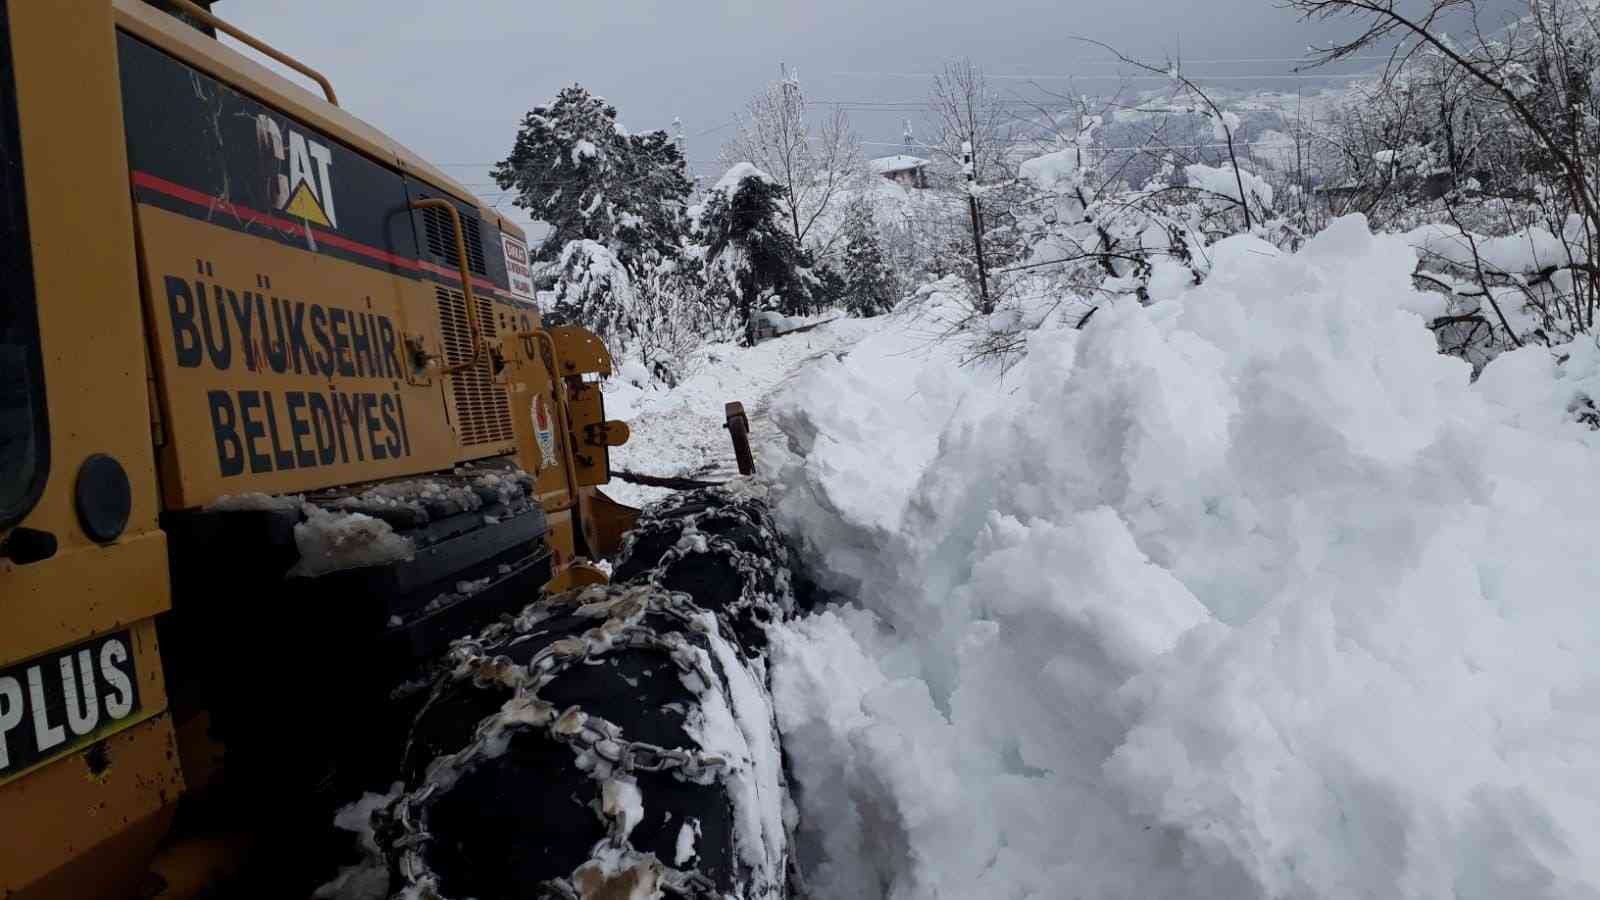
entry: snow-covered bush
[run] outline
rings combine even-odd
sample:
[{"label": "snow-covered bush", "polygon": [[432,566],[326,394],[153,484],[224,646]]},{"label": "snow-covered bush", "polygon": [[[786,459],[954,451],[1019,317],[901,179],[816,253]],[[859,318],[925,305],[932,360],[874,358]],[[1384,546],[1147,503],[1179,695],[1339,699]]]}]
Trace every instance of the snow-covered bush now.
[{"label": "snow-covered bush", "polygon": [[1212,166],[1196,163],[1184,167],[1186,185],[1199,193],[1199,201],[1209,212],[1228,212],[1248,208],[1254,221],[1265,222],[1274,216],[1274,190],[1265,179],[1250,171],[1243,165]]}]

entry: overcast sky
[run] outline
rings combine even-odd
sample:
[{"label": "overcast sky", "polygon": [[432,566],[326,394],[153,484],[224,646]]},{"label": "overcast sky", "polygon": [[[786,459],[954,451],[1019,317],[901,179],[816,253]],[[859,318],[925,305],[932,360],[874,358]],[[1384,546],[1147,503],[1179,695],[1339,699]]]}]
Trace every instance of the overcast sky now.
[{"label": "overcast sky", "polygon": [[[574,81],[611,101],[630,130],[667,128],[680,116],[694,175],[717,177],[716,157],[732,116],[751,92],[778,76],[781,63],[797,69],[809,99],[875,102],[924,99],[928,89],[926,74],[948,58],[968,56],[995,75],[1088,76],[1071,84],[1080,92],[1111,86],[1105,53],[1072,41],[1075,34],[1114,44],[1130,54],[1158,58],[1181,52],[1190,73],[1274,76],[1259,83],[1289,90],[1323,84],[1289,74],[1310,43],[1350,34],[1351,23],[1308,25],[1272,0],[680,0],[455,0],[219,0],[213,11],[306,61],[330,76],[344,106],[447,170],[493,203],[501,195],[487,175],[487,165],[507,155],[520,115]],[[870,156],[894,153],[906,111],[852,111],[852,122]],[[1007,90],[1028,91],[1028,81],[1012,78],[998,82]]]}]

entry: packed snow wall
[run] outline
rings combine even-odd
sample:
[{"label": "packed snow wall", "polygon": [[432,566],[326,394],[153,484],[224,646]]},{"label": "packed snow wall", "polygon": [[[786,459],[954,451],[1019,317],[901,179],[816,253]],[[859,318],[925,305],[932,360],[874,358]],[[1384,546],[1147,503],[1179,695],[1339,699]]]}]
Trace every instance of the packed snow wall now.
[{"label": "packed snow wall", "polygon": [[[888,328],[796,379],[772,405],[788,444],[766,449],[779,465],[780,514],[824,585],[850,600],[774,633],[773,692],[801,808],[800,853],[814,897],[1473,898],[1600,897],[1600,564],[1591,546],[1600,524],[1600,434],[1580,420],[1600,382],[1600,354],[1591,343],[1506,353],[1473,382],[1467,364],[1438,354],[1410,284],[1416,252],[1351,216],[1290,255],[1247,236],[1218,243],[1210,279],[1178,298],[1144,308],[1131,300],[1106,304],[1083,331],[1045,328],[1031,334],[1027,359],[1004,375],[955,365],[960,349]],[[937,295],[905,316],[934,314]]]}]

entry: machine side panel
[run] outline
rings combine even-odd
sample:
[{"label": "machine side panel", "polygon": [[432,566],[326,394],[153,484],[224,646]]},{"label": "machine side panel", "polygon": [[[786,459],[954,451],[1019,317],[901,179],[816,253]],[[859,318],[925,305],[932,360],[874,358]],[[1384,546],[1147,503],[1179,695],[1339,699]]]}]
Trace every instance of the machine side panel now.
[{"label": "machine side panel", "polygon": [[240,493],[290,493],[449,468],[460,455],[460,441],[445,413],[440,378],[417,367],[414,351],[441,352],[434,297],[437,285],[457,283],[450,271],[420,259],[403,176],[125,33],[119,39],[131,184],[136,207],[147,314],[166,436],[162,457],[166,507],[187,509]]}]

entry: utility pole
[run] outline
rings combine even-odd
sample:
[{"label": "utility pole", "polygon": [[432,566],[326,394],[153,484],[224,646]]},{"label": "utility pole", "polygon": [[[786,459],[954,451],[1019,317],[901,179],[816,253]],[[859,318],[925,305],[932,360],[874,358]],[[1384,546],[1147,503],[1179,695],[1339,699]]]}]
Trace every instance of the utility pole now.
[{"label": "utility pole", "polygon": [[970,141],[964,141],[962,146],[963,160],[963,169],[966,179],[970,214],[974,240],[980,295],[980,309],[985,315],[994,312],[988,291],[982,237],[982,221],[977,194],[977,186],[972,145]]}]

